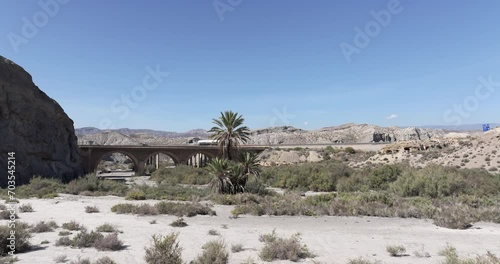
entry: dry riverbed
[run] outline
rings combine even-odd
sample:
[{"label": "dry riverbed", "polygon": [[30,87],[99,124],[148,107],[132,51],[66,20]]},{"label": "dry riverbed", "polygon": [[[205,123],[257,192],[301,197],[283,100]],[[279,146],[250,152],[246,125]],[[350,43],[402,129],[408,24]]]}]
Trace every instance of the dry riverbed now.
[{"label": "dry riverbed", "polygon": [[[232,206],[213,206],[218,216],[205,216],[185,217],[188,227],[175,228],[168,225],[178,217],[169,215],[143,216],[116,214],[110,210],[113,205],[124,202],[141,204],[145,203],[154,204],[159,201],[126,201],[120,197],[109,196],[101,197],[91,197],[62,195],[54,199],[21,199],[20,204],[30,203],[35,211],[30,213],[19,213],[20,220],[33,224],[42,221],[54,221],[59,225],[74,220],[84,225],[90,231],[105,223],[110,223],[122,231],[118,236],[127,247],[120,251],[98,251],[93,248],[78,249],[67,247],[56,247],[55,243],[62,228],[58,228],[55,232],[34,234],[31,243],[42,247],[37,250],[17,255],[20,263],[55,263],[56,256],[67,255],[68,263],[81,257],[95,260],[103,256],[109,256],[118,263],[144,263],[145,247],[149,245],[153,234],[165,235],[171,232],[179,232],[180,245],[183,249],[182,256],[185,261],[193,260],[200,253],[203,244],[214,239],[222,239],[230,250],[232,244],[243,244],[244,251],[230,254],[230,263],[245,263],[252,259],[256,263],[266,263],[257,256],[263,245],[259,240],[259,235],[269,233],[276,229],[276,234],[288,237],[300,231],[302,240],[317,257],[301,261],[305,263],[347,263],[349,259],[360,257],[373,260],[379,260],[383,263],[439,263],[445,258],[438,256],[438,252],[449,244],[456,247],[460,257],[474,257],[478,254],[484,254],[488,251],[500,256],[500,225],[491,223],[476,223],[472,228],[465,230],[455,230],[438,227],[432,224],[432,220],[368,217],[304,217],[282,216],[276,217],[243,215],[236,219],[230,218]],[[408,256],[392,257],[386,252],[386,247],[392,245],[403,245],[406,249]],[[85,206],[96,206],[100,213],[85,213]],[[414,251],[426,252],[430,254],[430,258],[416,257]],[[210,229],[218,230],[220,237],[207,234]],[[272,263],[288,263],[288,261],[275,261]],[[40,245],[45,239],[50,243]],[[6,224],[8,220],[1,220],[2,224]],[[156,224],[150,224],[151,220],[156,220]],[[78,231],[72,231],[73,235]]]}]

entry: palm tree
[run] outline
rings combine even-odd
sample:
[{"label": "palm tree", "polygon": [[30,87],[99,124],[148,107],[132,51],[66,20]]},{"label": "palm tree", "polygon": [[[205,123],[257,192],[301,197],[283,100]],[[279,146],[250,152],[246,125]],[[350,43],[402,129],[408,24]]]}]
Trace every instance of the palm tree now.
[{"label": "palm tree", "polygon": [[234,193],[234,187],[233,183],[231,179],[231,175],[228,160],[222,158],[216,157],[207,164],[207,171],[213,175],[214,175],[214,179],[209,183],[212,189],[216,190],[220,193]]},{"label": "palm tree", "polygon": [[243,186],[244,187],[245,186],[249,176],[252,175],[258,178],[260,175],[260,167],[259,160],[256,154],[251,152],[243,152],[245,153],[241,153],[240,157],[239,157],[241,169],[242,169],[242,173],[239,180],[239,184]]},{"label": "palm tree", "polygon": [[220,119],[213,119],[213,123],[217,126],[212,127],[208,132],[213,133],[210,137],[218,142],[218,145],[222,153],[223,158],[227,159],[232,160],[237,149],[240,143],[246,143],[249,139],[249,135],[250,135],[248,127],[242,125],[244,121],[243,117],[237,113],[230,111],[221,112]]}]

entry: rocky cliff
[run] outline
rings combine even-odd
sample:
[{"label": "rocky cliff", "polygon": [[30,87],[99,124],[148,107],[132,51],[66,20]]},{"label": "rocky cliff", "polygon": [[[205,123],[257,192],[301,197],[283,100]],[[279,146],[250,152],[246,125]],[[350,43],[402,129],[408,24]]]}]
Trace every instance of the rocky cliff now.
[{"label": "rocky cliff", "polygon": [[17,184],[27,183],[34,175],[57,178],[67,182],[80,174],[80,157],[78,153],[77,140],[74,131],[73,122],[66,114],[57,102],[48,96],[33,83],[31,75],[18,65],[0,55],[0,169],[0,184],[3,188],[7,183],[7,152],[15,152]]}]

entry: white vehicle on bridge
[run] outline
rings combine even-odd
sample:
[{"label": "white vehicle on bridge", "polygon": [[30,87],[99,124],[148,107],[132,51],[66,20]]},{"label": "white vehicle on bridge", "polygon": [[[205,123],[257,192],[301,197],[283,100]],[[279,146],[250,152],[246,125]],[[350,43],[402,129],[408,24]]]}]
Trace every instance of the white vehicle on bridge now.
[{"label": "white vehicle on bridge", "polygon": [[188,144],[193,145],[217,145],[217,140],[201,139],[197,138],[193,138],[188,141]]}]

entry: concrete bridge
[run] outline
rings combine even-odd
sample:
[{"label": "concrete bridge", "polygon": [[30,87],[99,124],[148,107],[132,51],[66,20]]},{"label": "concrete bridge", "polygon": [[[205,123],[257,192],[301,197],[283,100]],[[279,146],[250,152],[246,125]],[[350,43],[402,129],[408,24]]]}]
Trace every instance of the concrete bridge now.
[{"label": "concrete bridge", "polygon": [[[82,160],[82,166],[85,173],[90,173],[96,171],[99,163],[105,156],[114,153],[120,153],[129,157],[134,164],[134,170],[139,175],[144,175],[145,165],[150,164],[158,166],[159,160],[159,154],[164,154],[170,157],[176,165],[183,164],[197,166],[203,166],[208,160],[221,155],[218,146],[182,145],[155,146],[111,145],[80,145],[79,147]],[[258,153],[268,148],[264,146],[243,145],[239,147],[241,151],[248,151]]]}]

